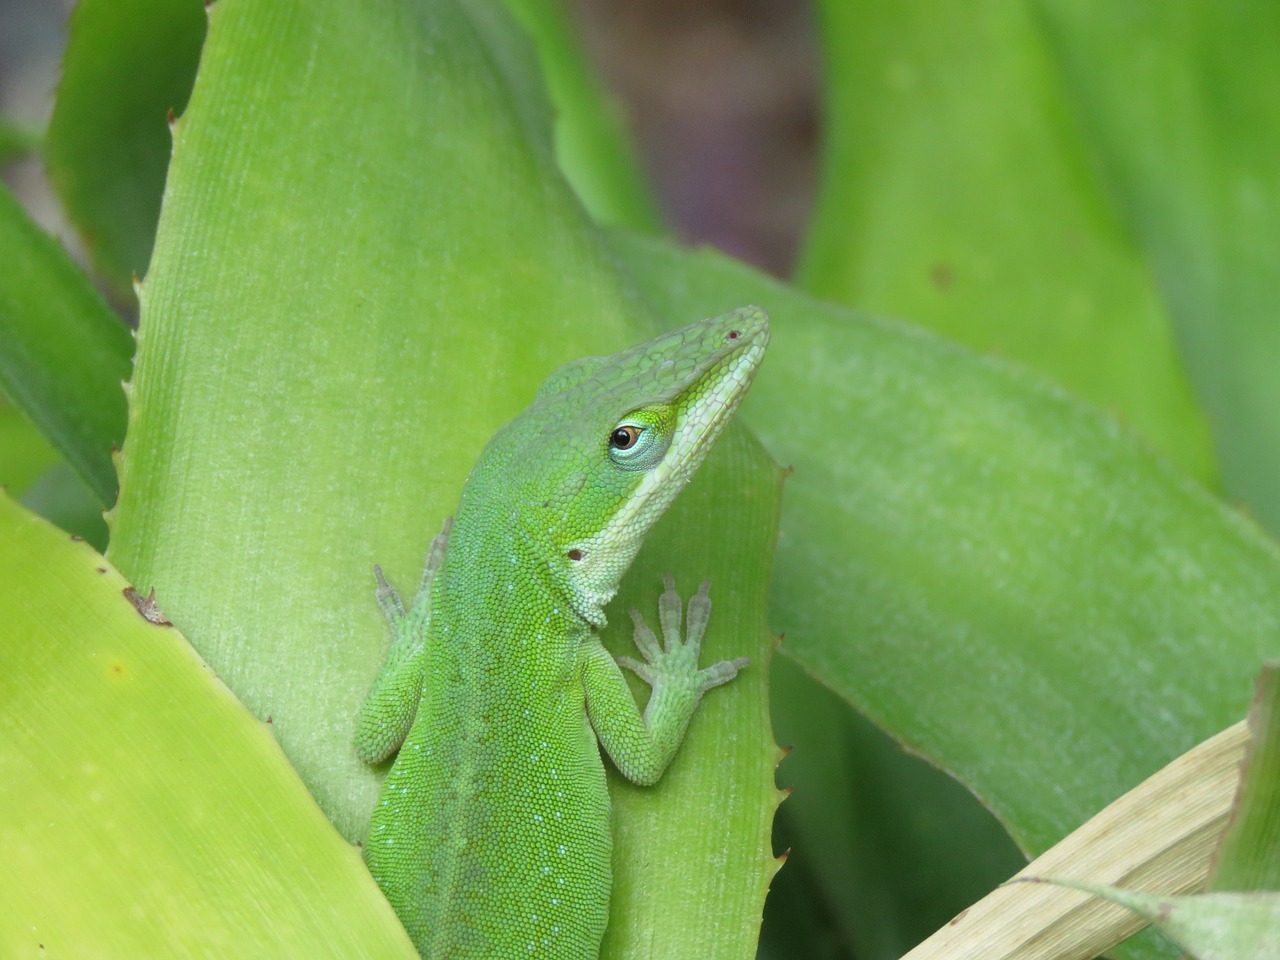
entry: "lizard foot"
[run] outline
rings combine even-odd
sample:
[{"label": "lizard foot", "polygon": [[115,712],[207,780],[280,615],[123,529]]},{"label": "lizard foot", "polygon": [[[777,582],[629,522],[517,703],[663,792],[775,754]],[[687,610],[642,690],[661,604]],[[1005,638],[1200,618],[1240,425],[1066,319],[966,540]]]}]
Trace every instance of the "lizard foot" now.
[{"label": "lizard foot", "polygon": [[[443,561],[453,524],[453,517],[447,517],[444,523],[441,532],[434,537],[430,545],[422,579],[414,601],[415,606],[424,598],[429,595],[432,582]],[[406,617],[407,610],[397,590],[386,579],[380,565],[374,564],[374,574],[377,586],[376,593],[376,600],[384,615],[394,630],[397,623]]]},{"label": "lizard foot", "polygon": [[617,657],[619,665],[631,670],[654,689],[672,685],[687,686],[699,696],[714,687],[728,682],[751,661],[745,657],[715,663],[703,669],[697,668],[701,645],[710,616],[709,580],[702,583],[698,591],[689,601],[686,610],[675,588],[673,575],[667,574],[664,579],[666,589],[659,599],[659,618],[662,634],[661,644],[638,610],[632,609],[631,614],[635,625],[634,642],[645,660],[641,662],[629,657]]}]

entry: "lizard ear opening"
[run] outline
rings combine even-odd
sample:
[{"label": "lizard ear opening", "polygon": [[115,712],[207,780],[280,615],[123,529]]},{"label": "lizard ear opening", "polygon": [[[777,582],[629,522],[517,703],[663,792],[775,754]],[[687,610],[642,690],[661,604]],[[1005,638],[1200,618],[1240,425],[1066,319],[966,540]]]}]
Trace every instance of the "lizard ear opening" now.
[{"label": "lizard ear opening", "polygon": [[576,547],[569,550],[567,554],[568,559],[575,562],[580,561],[585,557],[585,552]]}]

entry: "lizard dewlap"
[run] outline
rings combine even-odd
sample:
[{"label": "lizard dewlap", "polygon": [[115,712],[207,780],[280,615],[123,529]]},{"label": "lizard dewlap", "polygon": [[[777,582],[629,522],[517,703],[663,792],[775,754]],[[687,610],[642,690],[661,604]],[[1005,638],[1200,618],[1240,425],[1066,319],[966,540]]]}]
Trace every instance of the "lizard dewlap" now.
[{"label": "lizard dewlap", "polygon": [[[529,407],[492,437],[466,481],[455,516],[432,543],[421,588],[408,610],[378,572],[378,599],[391,624],[392,646],[360,716],[355,748],[365,761],[378,762],[399,751],[374,810],[364,850],[367,864],[424,958],[541,958],[593,960],[597,955],[609,907],[611,835],[601,746],[624,775],[641,785],[656,782],[672,758],[704,692],[733,678],[745,659],[698,667],[699,645],[711,610],[706,584],[688,603],[687,617],[670,581],[659,602],[662,642],[634,612],[639,660],[611,657],[598,640],[604,610],[647,533],[697,469],[752,382],[768,343],[767,317],[750,307],[682,328],[614,355],[580,359],[551,374]],[[630,668],[653,688],[642,716],[619,669]]]}]

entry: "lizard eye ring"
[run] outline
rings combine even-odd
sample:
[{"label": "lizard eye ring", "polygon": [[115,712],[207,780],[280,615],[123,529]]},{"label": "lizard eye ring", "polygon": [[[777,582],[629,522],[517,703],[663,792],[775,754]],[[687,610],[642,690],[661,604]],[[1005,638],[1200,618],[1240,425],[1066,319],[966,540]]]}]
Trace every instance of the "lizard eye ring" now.
[{"label": "lizard eye ring", "polygon": [[667,446],[659,430],[651,429],[649,424],[635,423],[629,419],[616,425],[610,433],[608,444],[608,455],[616,466],[629,471],[646,471],[661,461]]},{"label": "lizard eye ring", "polygon": [[671,443],[675,418],[669,410],[658,406],[651,406],[635,410],[616,421],[608,436],[608,455],[617,467],[631,471],[648,471],[661,462]]}]

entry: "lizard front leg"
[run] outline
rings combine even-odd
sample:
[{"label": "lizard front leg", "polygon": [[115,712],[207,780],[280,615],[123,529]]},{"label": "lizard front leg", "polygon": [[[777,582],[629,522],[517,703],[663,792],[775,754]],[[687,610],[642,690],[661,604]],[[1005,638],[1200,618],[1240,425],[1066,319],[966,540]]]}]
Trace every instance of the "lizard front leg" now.
[{"label": "lizard front leg", "polygon": [[432,539],[421,583],[410,609],[406,609],[397,591],[386,580],[380,567],[375,566],[378,603],[389,623],[391,641],[386,660],[360,712],[355,740],[356,754],[367,763],[378,763],[388,758],[400,747],[413,724],[421,698],[427,625],[430,619],[430,595],[432,582],[443,561],[452,526],[452,518],[447,518],[439,535]]},{"label": "lizard front leg", "polygon": [[[588,715],[597,737],[621,773],[638,784],[650,785],[660,778],[684,738],[685,731],[705,691],[730,681],[750,661],[744,657],[698,669],[701,642],[710,616],[709,582],[704,582],[685,610],[670,575],[665,578],[666,588],[659,601],[659,618],[663,637],[661,644],[638,612],[633,610],[635,644],[645,661],[620,656],[616,662],[595,637],[583,644],[581,657]],[[641,715],[619,667],[632,670],[653,688],[645,710]]]}]

